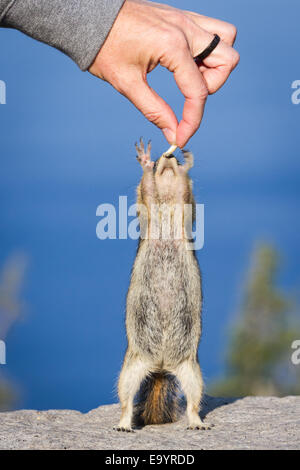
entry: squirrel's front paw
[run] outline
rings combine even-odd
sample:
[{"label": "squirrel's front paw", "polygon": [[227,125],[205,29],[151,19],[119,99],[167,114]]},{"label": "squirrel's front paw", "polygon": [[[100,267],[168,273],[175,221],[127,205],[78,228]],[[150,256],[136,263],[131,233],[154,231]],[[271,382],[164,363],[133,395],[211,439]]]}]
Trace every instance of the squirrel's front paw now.
[{"label": "squirrel's front paw", "polygon": [[153,170],[154,163],[151,159],[150,152],[151,154],[151,141],[148,142],[147,149],[145,150],[144,144],[142,138],[140,140],[139,146],[137,143],[135,144],[137,152],[137,159],[145,171],[147,169]]}]

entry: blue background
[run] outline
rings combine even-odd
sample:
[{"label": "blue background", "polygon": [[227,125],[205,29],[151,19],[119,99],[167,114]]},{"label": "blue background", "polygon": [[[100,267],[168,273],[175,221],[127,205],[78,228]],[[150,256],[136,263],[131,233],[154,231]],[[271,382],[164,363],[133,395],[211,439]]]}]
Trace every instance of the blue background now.
[{"label": "blue background", "polygon": [[[30,257],[23,293],[28,308],[7,337],[7,365],[1,369],[19,387],[20,399],[18,406],[29,408],[72,408],[84,411],[117,400],[115,386],[126,345],[124,324],[126,291],[128,286],[130,269],[135,256],[136,242],[129,240],[100,241],[96,237],[96,207],[102,203],[117,203],[119,195],[127,195],[129,204],[135,202],[135,189],[142,173],[136,162],[133,143],[142,135],[153,140],[153,156],[158,156],[167,148],[163,136],[128,102],[105,83],[79,70],[71,60],[59,52],[12,30],[0,30],[0,78],[7,84],[7,104],[0,107],[1,162],[0,179],[0,264],[15,252],[22,251]],[[209,98],[203,124],[188,146],[195,154],[195,166],[192,173],[197,201],[205,204],[205,247],[198,254],[203,273],[204,295],[204,331],[200,351],[200,359],[207,384],[222,371],[224,366],[223,352],[228,338],[228,329],[238,305],[240,288],[243,283],[250,253],[257,240],[271,241],[281,251],[285,263],[279,285],[288,289],[299,288],[299,211],[300,189],[299,180],[300,106],[291,103],[292,81],[300,79],[299,58],[299,0],[255,0],[173,0],[172,5],[229,21],[238,26],[237,48],[241,56],[240,64],[222,90]],[[158,68],[149,77],[150,82],[180,114],[183,102],[170,74]]]}]

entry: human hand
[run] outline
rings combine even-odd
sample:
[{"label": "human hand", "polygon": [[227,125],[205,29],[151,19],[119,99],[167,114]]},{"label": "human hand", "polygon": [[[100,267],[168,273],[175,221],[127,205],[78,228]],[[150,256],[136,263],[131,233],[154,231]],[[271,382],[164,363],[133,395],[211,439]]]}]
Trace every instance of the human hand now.
[{"label": "human hand", "polygon": [[[118,15],[110,32],[89,70],[94,75],[108,82],[118,91],[129,99],[147,118],[161,129],[170,144],[175,144],[182,148],[199,127],[202,119],[205,103],[208,95],[216,92],[225,82],[239,60],[239,55],[233,47],[237,29],[228,23],[191,12],[176,9],[169,6],[142,0],[126,0]],[[178,87],[185,98],[182,119],[179,124],[172,108],[147,84],[147,75],[159,64],[172,72]],[[203,51],[214,38],[214,34],[218,34],[221,40],[217,47],[203,62],[199,68],[192,59]]]}]

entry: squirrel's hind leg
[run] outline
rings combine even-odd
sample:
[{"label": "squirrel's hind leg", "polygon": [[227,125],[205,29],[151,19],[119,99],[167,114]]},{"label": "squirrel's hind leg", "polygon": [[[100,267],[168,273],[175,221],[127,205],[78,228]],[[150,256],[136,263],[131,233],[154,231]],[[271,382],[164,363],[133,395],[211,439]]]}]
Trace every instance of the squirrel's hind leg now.
[{"label": "squirrel's hind leg", "polygon": [[132,423],[134,403],[133,405],[134,398],[140,387],[141,383],[148,373],[148,367],[140,358],[131,355],[127,353],[125,357],[122,369],[120,374],[118,386],[118,390],[122,411],[121,418],[118,426],[114,428],[115,430],[122,431],[132,432]]},{"label": "squirrel's hind leg", "polygon": [[203,391],[203,381],[200,367],[197,361],[189,359],[182,362],[173,372],[174,374],[180,382],[182,390],[186,398],[187,404],[186,413],[187,411],[188,425],[188,429],[198,429],[202,430],[209,429],[212,425],[207,424],[202,421],[199,415],[199,409]]}]

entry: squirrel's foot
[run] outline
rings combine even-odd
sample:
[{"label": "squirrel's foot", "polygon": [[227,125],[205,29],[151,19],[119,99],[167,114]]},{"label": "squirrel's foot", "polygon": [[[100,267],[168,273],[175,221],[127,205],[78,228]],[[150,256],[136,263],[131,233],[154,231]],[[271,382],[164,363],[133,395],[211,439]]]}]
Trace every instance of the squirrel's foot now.
[{"label": "squirrel's foot", "polygon": [[135,431],[130,427],[116,426],[118,427],[113,427],[113,430],[121,432],[129,432],[134,433]]},{"label": "squirrel's foot", "polygon": [[209,430],[215,425],[204,422],[206,423],[203,422],[198,414],[199,413],[190,413],[192,414],[188,415],[188,422],[189,424],[187,429],[196,430]]},{"label": "squirrel's foot", "polygon": [[204,423],[203,422],[199,423],[198,422],[196,423],[192,423],[186,428],[189,430],[212,430],[210,429],[214,427],[214,424]]},{"label": "squirrel's foot", "polygon": [[137,159],[141,165],[144,170],[152,170],[154,165],[154,161],[151,161],[151,155],[150,157],[151,151],[151,141],[148,142],[147,149],[145,150],[144,144],[142,138],[140,138],[140,141],[138,145],[136,142],[135,146],[137,151]]}]

